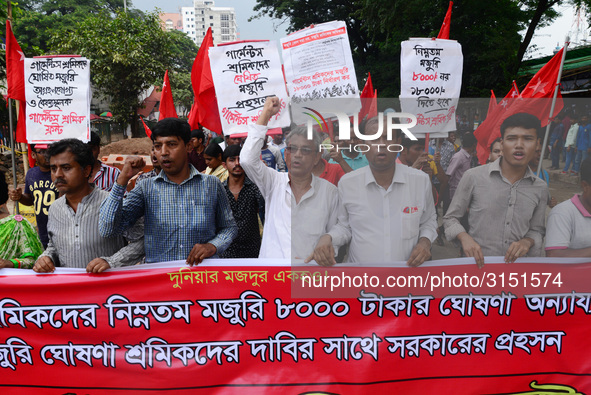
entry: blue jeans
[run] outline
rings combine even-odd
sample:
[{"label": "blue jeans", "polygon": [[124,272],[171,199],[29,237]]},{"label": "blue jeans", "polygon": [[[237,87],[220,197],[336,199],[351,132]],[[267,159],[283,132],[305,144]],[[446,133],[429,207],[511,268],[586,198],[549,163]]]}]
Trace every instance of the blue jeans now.
[{"label": "blue jeans", "polygon": [[574,156],[574,147],[572,147],[570,151],[566,151],[566,161],[565,166],[563,171],[566,172],[568,172],[572,162],[573,166],[574,164],[573,158]]},{"label": "blue jeans", "polygon": [[586,149],[584,150],[577,150],[577,152],[575,158],[574,171],[578,173],[580,168],[581,163],[587,158],[588,154]]}]

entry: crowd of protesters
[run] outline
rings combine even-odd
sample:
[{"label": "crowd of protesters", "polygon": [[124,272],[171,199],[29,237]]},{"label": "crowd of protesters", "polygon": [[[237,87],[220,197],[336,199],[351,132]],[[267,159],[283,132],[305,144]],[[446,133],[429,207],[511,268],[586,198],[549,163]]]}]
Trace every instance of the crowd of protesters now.
[{"label": "crowd of protesters", "polygon": [[[0,197],[35,207],[39,236],[45,250],[36,261],[28,259],[24,265],[17,257],[0,256],[0,267],[31,267],[38,272],[51,272],[58,266],[83,268],[95,274],[119,266],[180,260],[192,266],[208,258],[280,258],[329,266],[344,262],[366,265],[405,261],[411,267],[432,259],[431,243],[443,244],[443,238],[456,243],[459,255],[470,257],[482,268],[485,256],[502,256],[508,264],[523,256],[591,257],[591,124],[586,116],[555,118],[548,146],[554,169],[558,169],[561,154],[566,162],[564,172],[579,175],[582,193],[559,204],[549,195],[547,171],[537,172],[544,132],[539,119],[527,113],[512,114],[500,127],[501,137],[491,143],[488,164],[475,166],[477,141],[471,132],[462,133],[460,146],[453,131],[430,155],[424,140],[410,140],[397,131],[389,141],[385,132],[365,150],[356,149],[360,141],[351,128],[351,141],[340,140],[337,129],[332,150],[321,150],[325,135],[296,126],[284,129],[282,134],[268,135],[268,121],[280,111],[278,98],[268,98],[256,124],[244,127],[248,138],[211,138],[201,130],[191,130],[188,122],[171,117],[160,121],[152,131],[152,170],[144,173],[145,163],[141,157],[129,156],[120,170],[99,162],[100,137],[94,134],[88,144],[70,138],[50,145],[32,146],[38,166],[28,172],[24,188],[7,191],[6,183],[0,184]],[[376,136],[380,121],[376,116],[359,124],[360,132]],[[402,148],[400,153],[382,148],[390,145]]]}]

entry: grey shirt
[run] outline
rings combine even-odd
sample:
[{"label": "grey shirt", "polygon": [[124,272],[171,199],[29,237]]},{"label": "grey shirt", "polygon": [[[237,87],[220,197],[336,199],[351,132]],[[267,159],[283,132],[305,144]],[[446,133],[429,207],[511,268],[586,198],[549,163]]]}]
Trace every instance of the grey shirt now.
[{"label": "grey shirt", "polygon": [[[501,160],[492,163],[468,170],[461,179],[449,208],[443,219],[446,237],[450,240],[456,239],[459,234],[467,231],[470,235],[480,246],[484,256],[504,256],[507,250],[512,243],[527,237],[533,239],[535,244],[529,251],[528,256],[542,256],[542,245],[545,232],[545,213],[549,195],[548,188],[545,182],[536,177],[534,173],[528,168],[524,177],[520,180],[512,184],[502,175],[500,166]],[[469,208],[468,219],[469,227],[468,231],[460,224],[460,220]]]},{"label": "grey shirt", "polygon": [[548,220],[546,243],[546,250],[563,249],[579,249],[591,247],[591,214],[585,208],[581,202],[579,195],[574,195],[572,199],[562,202],[552,209],[549,215]]},{"label": "grey shirt", "polygon": [[[122,235],[106,238],[100,236],[98,227],[100,206],[110,193],[95,187],[90,194],[84,197],[78,205],[76,213],[67,203],[65,196],[60,197],[50,206],[48,225],[49,244],[42,256],[49,256],[55,263],[59,260],[62,267],[79,268],[85,268],[89,262],[96,258],[101,258],[107,261],[111,267],[117,267],[136,264],[144,257],[144,232],[143,221],[139,221],[125,233],[125,239]],[[131,242],[127,243],[126,238]]]}]

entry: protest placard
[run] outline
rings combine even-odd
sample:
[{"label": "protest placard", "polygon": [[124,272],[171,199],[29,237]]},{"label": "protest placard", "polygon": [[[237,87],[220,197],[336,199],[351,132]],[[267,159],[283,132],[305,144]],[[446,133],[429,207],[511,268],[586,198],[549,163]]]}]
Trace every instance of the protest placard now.
[{"label": "protest placard", "polygon": [[[356,76],[346,26],[343,21],[334,21],[313,26],[289,35],[281,40],[286,80],[293,107],[292,114],[294,121],[298,124],[304,123],[309,119],[304,113],[303,108],[308,107],[323,113],[336,109],[349,115],[357,114],[361,108]],[[336,105],[334,99],[340,99]]]},{"label": "protest placard", "polygon": [[463,58],[461,46],[457,41],[425,38],[412,38],[401,43],[401,92],[400,96],[402,111],[417,116],[417,125],[410,130],[417,137],[430,133],[432,137],[445,137],[449,131],[456,131],[456,122],[455,115],[461,88],[463,64]]},{"label": "protest placard", "polygon": [[290,126],[290,119],[287,107],[288,99],[276,42],[268,41],[248,41],[209,48],[209,56],[223,132],[227,135],[243,132],[245,125],[256,123],[264,105],[266,98],[270,96],[277,96],[281,102],[281,111],[269,121],[269,128]]},{"label": "protest placard", "polygon": [[86,142],[90,139],[90,103],[91,99],[90,80],[90,60],[82,57],[59,56],[51,57],[25,58],[25,92],[27,104],[27,117],[26,122],[27,140],[30,144],[37,143],[49,143],[68,138],[76,138]]}]

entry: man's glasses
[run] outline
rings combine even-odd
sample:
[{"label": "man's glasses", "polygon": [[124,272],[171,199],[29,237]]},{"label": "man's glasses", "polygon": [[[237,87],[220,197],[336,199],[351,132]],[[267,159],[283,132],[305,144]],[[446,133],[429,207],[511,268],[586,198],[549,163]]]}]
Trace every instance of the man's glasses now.
[{"label": "man's glasses", "polygon": [[307,147],[302,147],[294,146],[290,145],[285,148],[286,152],[290,154],[296,154],[298,150],[300,151],[302,155],[307,156],[312,154],[315,150],[311,148]]}]

